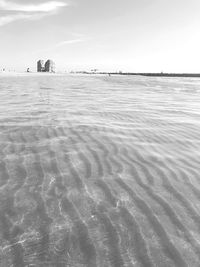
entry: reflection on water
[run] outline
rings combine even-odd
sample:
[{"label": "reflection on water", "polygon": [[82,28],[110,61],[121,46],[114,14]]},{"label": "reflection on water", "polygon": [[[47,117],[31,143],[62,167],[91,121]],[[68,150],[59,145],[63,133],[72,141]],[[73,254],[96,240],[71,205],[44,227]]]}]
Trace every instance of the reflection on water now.
[{"label": "reflection on water", "polygon": [[0,267],[65,266],[113,267],[134,266],[199,266],[200,256],[200,184],[199,180],[200,166],[199,161],[200,141],[199,135],[200,129],[200,79],[178,78],[157,78],[112,76],[34,76],[0,77],[0,245]]}]

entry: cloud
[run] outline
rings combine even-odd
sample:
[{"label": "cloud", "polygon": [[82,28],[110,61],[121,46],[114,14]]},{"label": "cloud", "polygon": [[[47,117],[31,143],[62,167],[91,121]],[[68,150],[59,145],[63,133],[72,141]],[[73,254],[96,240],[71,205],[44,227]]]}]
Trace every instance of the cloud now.
[{"label": "cloud", "polygon": [[55,48],[67,45],[81,42],[85,41],[85,39],[73,39],[71,40],[63,41],[55,45],[54,48]]},{"label": "cloud", "polygon": [[2,26],[15,21],[20,20],[35,20],[43,18],[46,15],[44,14],[15,14],[11,15],[7,15],[2,17],[0,17],[0,26]]},{"label": "cloud", "polygon": [[0,18],[0,26],[2,26],[6,24],[10,23],[14,21],[22,19],[26,19],[27,17],[27,15],[19,14],[15,14],[17,15],[9,15],[1,17]]},{"label": "cloud", "polygon": [[5,16],[3,14],[0,18],[0,26],[19,20],[31,20],[40,19],[44,17],[44,16],[48,16],[54,14],[61,8],[68,6],[68,4],[63,2],[55,1],[50,1],[38,4],[20,4],[5,0],[0,0],[0,11],[4,11]]},{"label": "cloud", "polygon": [[67,6],[67,3],[55,1],[51,1],[38,4],[21,4],[12,2],[5,0],[0,0],[0,10],[10,11],[29,12],[50,12],[59,9],[59,8]]},{"label": "cloud", "polygon": [[[33,55],[38,55],[38,57],[41,53],[43,54],[47,52],[51,52],[59,48],[60,47],[74,44],[78,43],[85,42],[90,39],[88,38],[83,38],[79,39],[72,39],[64,41],[59,42],[46,48],[35,51],[31,53]],[[30,55],[30,53],[28,54]]]}]

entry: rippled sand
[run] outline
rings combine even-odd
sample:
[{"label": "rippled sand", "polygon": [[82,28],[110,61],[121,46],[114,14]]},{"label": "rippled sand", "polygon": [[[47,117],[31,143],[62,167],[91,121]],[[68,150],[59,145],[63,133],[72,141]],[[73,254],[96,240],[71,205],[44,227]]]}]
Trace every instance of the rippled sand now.
[{"label": "rippled sand", "polygon": [[200,255],[200,80],[185,78],[155,78],[111,76],[27,76],[0,77],[0,267],[29,267],[62,267],[66,266],[81,267],[128,267],[132,266],[145,267],[158,266],[199,267]]}]

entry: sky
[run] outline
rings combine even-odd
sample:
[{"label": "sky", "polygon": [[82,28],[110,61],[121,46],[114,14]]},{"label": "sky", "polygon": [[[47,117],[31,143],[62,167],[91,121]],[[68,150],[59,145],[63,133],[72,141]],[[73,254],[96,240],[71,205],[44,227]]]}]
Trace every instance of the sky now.
[{"label": "sky", "polygon": [[194,0],[0,0],[0,69],[5,68],[9,70],[24,71],[29,67],[32,71],[36,71],[36,62],[40,59],[46,60],[50,59],[55,60],[57,71],[84,70],[90,70],[95,68],[101,71],[159,72],[200,72],[200,0]]}]

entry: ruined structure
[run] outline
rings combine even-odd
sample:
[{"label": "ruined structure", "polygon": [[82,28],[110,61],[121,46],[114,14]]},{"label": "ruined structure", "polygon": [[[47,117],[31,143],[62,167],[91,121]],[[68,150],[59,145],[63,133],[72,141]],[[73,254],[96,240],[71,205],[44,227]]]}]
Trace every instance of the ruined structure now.
[{"label": "ruined structure", "polygon": [[55,73],[55,63],[51,60],[47,60],[45,64],[44,65],[44,61],[43,60],[39,60],[37,63],[37,72],[46,72]]},{"label": "ruined structure", "polygon": [[45,69],[44,61],[43,60],[39,60],[37,63],[37,72],[43,72]]},{"label": "ruined structure", "polygon": [[54,74],[55,70],[55,63],[51,60],[47,60],[45,64],[45,72],[51,72],[52,73],[53,72]]}]

